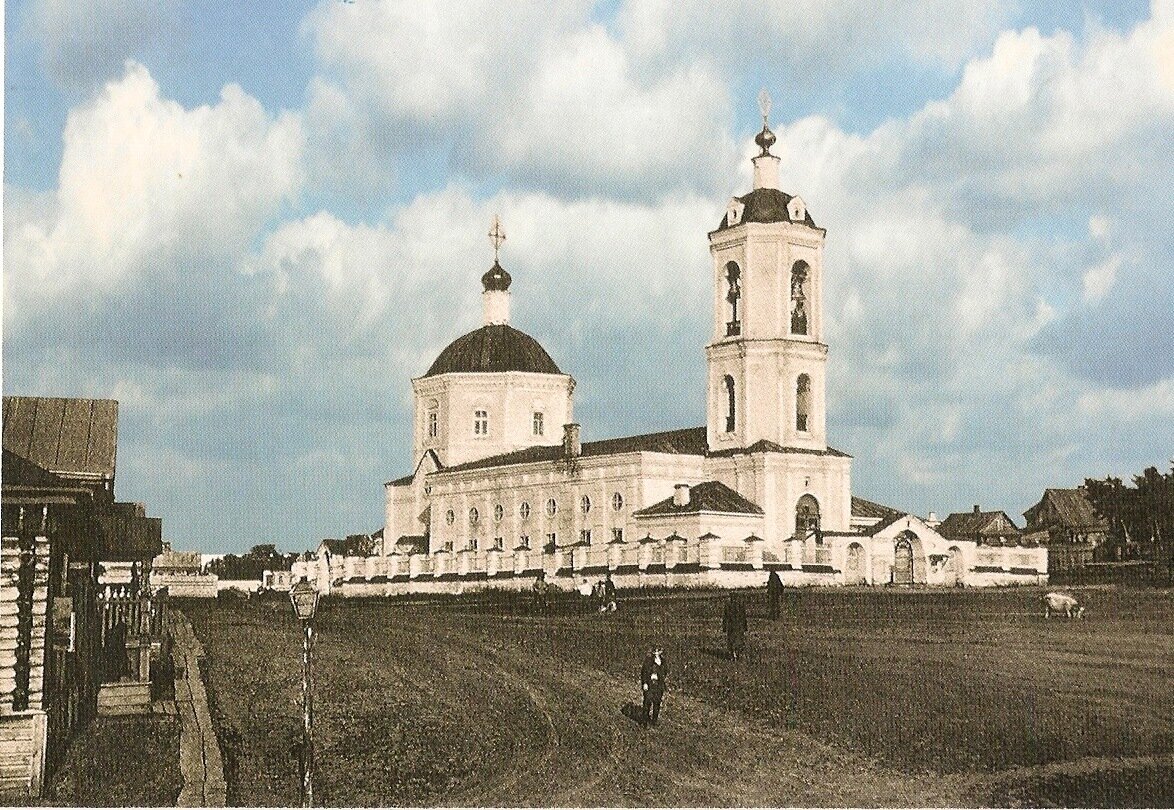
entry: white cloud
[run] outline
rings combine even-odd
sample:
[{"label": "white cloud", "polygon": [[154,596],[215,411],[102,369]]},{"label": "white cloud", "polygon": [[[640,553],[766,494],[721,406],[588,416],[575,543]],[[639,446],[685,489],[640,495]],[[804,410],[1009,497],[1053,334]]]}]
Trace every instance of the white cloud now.
[{"label": "white cloud", "polygon": [[634,73],[623,43],[590,20],[592,4],[584,0],[514,4],[507,15],[491,2],[421,8],[418,3],[342,4],[325,0],[307,18],[304,25],[333,86],[348,103],[365,140],[398,149],[451,150],[450,169],[478,178],[506,175],[513,183],[554,193],[647,198],[681,188],[708,187],[718,180],[718,167],[728,167],[733,150],[722,126],[729,108],[727,87],[707,67],[690,65],[649,76]]},{"label": "white cloud", "polygon": [[1114,256],[1084,272],[1083,279],[1083,299],[1085,303],[1095,304],[1101,301],[1113,287],[1122,264],[1122,259],[1118,256]]},{"label": "white cloud", "polygon": [[144,272],[167,273],[199,272],[195,265],[211,261],[228,262],[238,257],[266,222],[299,192],[302,180],[300,122],[290,114],[271,120],[258,103],[233,84],[225,87],[218,104],[189,110],[161,96],[159,88],[144,66],[128,62],[124,77],[108,84],[96,98],[71,112],[65,126],[63,155],[54,205],[17,206],[4,212],[7,223],[5,245],[7,255],[5,294],[10,313],[28,314],[12,304],[45,305],[54,293],[76,285],[98,290]]},{"label": "white cloud", "polygon": [[119,72],[125,60],[144,44],[168,34],[172,17],[179,6],[178,0],[32,0],[26,11],[27,32],[41,41],[48,72],[62,85],[73,88],[94,86]]}]

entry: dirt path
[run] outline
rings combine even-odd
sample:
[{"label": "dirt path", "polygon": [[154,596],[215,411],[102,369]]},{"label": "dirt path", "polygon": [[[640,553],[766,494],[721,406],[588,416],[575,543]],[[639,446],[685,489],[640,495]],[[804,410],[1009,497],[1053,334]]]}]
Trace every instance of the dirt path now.
[{"label": "dirt path", "polygon": [[[544,658],[449,627],[441,639],[433,637],[431,643],[449,650],[458,649],[468,665],[480,668],[506,690],[524,693],[540,729],[517,741],[526,754],[485,764],[442,798],[443,803],[466,806],[633,806],[656,805],[679,806],[956,806],[967,803],[966,778],[905,774],[792,731],[773,729],[726,710],[669,691],[659,726],[649,729],[630,718],[635,715],[636,686],[595,669],[568,667],[556,657]],[[430,635],[404,628],[417,640]]]}]

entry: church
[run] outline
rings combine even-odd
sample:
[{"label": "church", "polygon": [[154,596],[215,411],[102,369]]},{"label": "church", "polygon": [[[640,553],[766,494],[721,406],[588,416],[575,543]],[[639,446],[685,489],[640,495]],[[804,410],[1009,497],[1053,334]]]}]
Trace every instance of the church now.
[{"label": "church", "polygon": [[496,217],[490,235],[496,258],[482,277],[483,326],[450,343],[422,375],[414,379],[413,470],[386,484],[382,552],[366,557],[332,557],[327,549],[312,562],[320,588],[354,595],[528,587],[539,574],[565,587],[610,573],[618,586],[762,585],[772,569],[789,585],[897,584],[954,585],[1034,584],[1047,579],[1046,549],[944,539],[930,521],[851,496],[852,456],[828,444],[824,302],[824,231],[801,198],[779,189],[780,164],[764,106],[750,192],[730,200],[708,239],[712,263],[712,330],[705,352],[707,387],[705,425],[584,443],[573,413],[575,381],[536,339],[509,322],[513,279],[496,257],[504,236]]}]

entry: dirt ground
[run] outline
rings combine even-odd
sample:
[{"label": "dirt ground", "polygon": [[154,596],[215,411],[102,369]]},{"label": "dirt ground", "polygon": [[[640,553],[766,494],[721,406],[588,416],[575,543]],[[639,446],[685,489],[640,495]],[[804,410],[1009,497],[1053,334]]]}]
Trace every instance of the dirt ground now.
[{"label": "dirt ground", "polygon": [[[357,600],[324,603],[319,619],[316,680],[316,800],[329,805],[789,806],[1162,805],[1174,797],[1174,646],[1168,630],[1174,606],[1166,593],[1101,591],[1087,595],[1094,608],[1084,622],[1044,622],[1036,608],[1039,592],[821,592],[792,593],[778,622],[766,621],[761,597],[753,595],[747,657],[734,663],[721,652],[720,594],[626,600],[616,615],[581,614],[573,601],[539,615],[524,604],[411,605]],[[287,604],[254,602],[184,606],[208,650],[218,732],[225,748],[231,802],[248,806],[298,803],[298,633]],[[649,728],[637,721],[637,671],[647,647],[663,644],[670,664],[669,692],[659,725]]]}]

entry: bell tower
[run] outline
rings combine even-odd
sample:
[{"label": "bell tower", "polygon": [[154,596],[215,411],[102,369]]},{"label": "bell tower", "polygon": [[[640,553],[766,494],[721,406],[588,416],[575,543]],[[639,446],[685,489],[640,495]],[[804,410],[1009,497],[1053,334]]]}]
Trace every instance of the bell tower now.
[{"label": "bell tower", "polygon": [[764,127],[754,140],[761,150],[754,160],[754,189],[744,196],[731,198],[720,226],[708,235],[713,262],[713,336],[706,350],[708,373],[707,436],[710,453],[746,449],[763,440],[785,447],[826,451],[825,391],[827,346],[823,342],[822,274],[825,231],[815,225],[802,199],[779,190],[779,158],[770,152],[777,138],[768,126],[770,100],[764,90],[759,99]]}]

